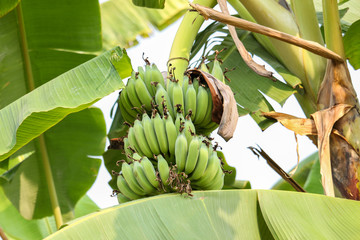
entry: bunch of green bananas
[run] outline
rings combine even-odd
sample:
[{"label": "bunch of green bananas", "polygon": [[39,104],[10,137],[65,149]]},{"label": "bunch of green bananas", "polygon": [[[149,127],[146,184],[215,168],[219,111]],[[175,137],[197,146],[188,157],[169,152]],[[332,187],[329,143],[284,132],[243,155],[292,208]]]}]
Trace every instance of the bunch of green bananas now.
[{"label": "bunch of green bananas", "polygon": [[224,182],[224,175],[220,160],[217,155],[217,152],[213,150],[210,142],[203,136],[193,136],[189,142],[185,135],[183,126],[182,130],[176,138],[174,143],[175,159],[167,161],[161,154],[153,157],[151,160],[145,156],[142,157],[129,146],[127,147],[131,152],[127,158],[127,162],[123,161],[121,171],[118,176],[117,181],[117,185],[119,190],[118,197],[119,203],[121,203],[166,192],[184,192],[190,194],[192,188],[206,190],[217,190],[222,189]]},{"label": "bunch of green bananas", "polygon": [[182,87],[176,79],[168,78],[165,83],[162,75],[154,64],[145,66],[145,70],[139,66],[139,72],[133,73],[126,86],[122,91],[119,100],[119,106],[123,117],[129,124],[128,134],[123,140],[126,159],[122,164],[122,169],[117,179],[117,183],[119,190],[118,197],[119,203],[167,192],[177,192],[190,194],[192,189],[207,190],[215,190],[222,189],[224,182],[224,174],[220,160],[210,141],[207,136],[219,125],[211,121],[213,104],[210,89],[197,78],[191,79],[185,76]]},{"label": "bunch of green bananas", "polygon": [[161,73],[154,64],[152,65],[146,65],[145,70],[141,67],[138,68],[139,72],[134,72],[128,81],[126,86],[121,92],[118,103],[124,120],[132,125],[139,115],[145,110],[149,115],[155,106],[160,114],[164,116],[164,106],[174,120],[179,107],[184,115],[190,114],[191,118],[198,132],[205,135],[209,135],[212,131],[218,127],[218,124],[212,121],[212,112],[213,104],[210,90],[206,84],[200,82],[198,78],[190,79],[185,76],[182,87],[178,81],[171,78],[167,78],[166,85]]}]

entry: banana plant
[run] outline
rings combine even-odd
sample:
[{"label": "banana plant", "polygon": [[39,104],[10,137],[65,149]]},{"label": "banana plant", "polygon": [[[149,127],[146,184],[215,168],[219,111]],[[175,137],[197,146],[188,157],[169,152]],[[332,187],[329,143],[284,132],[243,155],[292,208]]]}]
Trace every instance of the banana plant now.
[{"label": "banana plant", "polygon": [[[263,129],[267,126],[260,120],[265,117],[277,120],[296,133],[308,135],[319,148],[320,170],[325,194],[332,196],[336,195],[352,199],[360,199],[357,172],[359,161],[357,130],[355,126],[358,118],[358,103],[355,91],[352,85],[347,66],[340,22],[338,6],[336,1],[323,1],[322,7],[323,17],[324,39],[320,30],[314,5],[312,1],[291,1],[289,6],[285,1],[229,1],[242,19],[229,16],[223,1],[219,1],[222,12],[218,12],[211,9],[216,1],[194,1],[191,7],[198,12],[189,12],[184,19],[175,39],[170,56],[172,67],[175,67],[179,76],[186,66],[190,56],[192,43],[195,39],[191,31],[198,32],[203,19],[195,18],[200,23],[190,30],[186,27],[199,13],[206,19],[210,18],[227,24],[229,29],[233,25],[255,33],[250,35],[243,32],[237,32],[235,37],[230,34],[234,41],[240,38],[246,48],[253,54],[257,54],[253,47],[254,41],[263,47],[261,58],[271,64],[276,59],[277,63],[274,67],[284,79],[287,85],[295,90],[295,95],[306,116],[311,117],[308,121],[311,127],[307,128],[300,123],[304,119],[290,120],[294,117],[280,114],[265,114],[266,108],[258,104],[257,110],[248,99],[257,99],[248,86],[252,83],[250,78],[244,77],[244,73],[250,69],[254,70],[254,63],[246,60],[241,54],[241,50],[225,37],[221,43],[211,50],[228,47],[222,54],[224,63],[222,67],[230,69],[235,68],[234,72],[229,72],[228,77],[232,80],[228,84],[232,87],[239,105],[253,115],[255,119]],[[271,91],[265,92],[255,85],[255,89],[271,97]],[[268,87],[275,86],[269,79],[262,77],[262,81],[267,81]],[[254,37],[253,41],[246,42],[249,35]],[[242,62],[241,57],[247,63],[239,66],[238,61]],[[282,65],[287,71],[281,71],[278,65]],[[260,72],[255,70],[258,75],[266,76]],[[355,53],[359,49],[351,48]],[[186,38],[181,37],[186,31]],[[346,38],[351,38],[351,31]],[[199,45],[192,49],[200,49]],[[321,47],[326,43],[327,48]],[[259,113],[257,117],[254,111]]]}]

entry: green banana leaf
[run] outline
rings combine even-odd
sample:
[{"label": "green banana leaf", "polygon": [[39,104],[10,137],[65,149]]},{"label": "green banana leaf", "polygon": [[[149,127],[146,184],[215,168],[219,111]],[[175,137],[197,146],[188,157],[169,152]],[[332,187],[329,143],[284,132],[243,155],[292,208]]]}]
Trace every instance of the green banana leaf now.
[{"label": "green banana leaf", "polygon": [[0,18],[4,16],[8,13],[15,8],[20,1],[21,0],[4,0],[1,2],[0,11]]},{"label": "green banana leaf", "polygon": [[[8,238],[13,239],[22,239],[33,240],[42,239],[51,234],[57,231],[56,227],[54,217],[48,217],[36,220],[27,220],[22,217],[17,210],[6,197],[4,193],[2,188],[0,186],[0,197],[1,201],[0,208],[0,225],[3,230]],[[86,195],[78,201],[75,207],[75,216],[79,217],[95,212],[100,208]]]},{"label": "green banana leaf", "polygon": [[344,37],[344,45],[346,57],[354,68],[355,69],[359,69],[360,67],[360,44],[359,40],[360,36],[360,19],[352,24],[346,33]]},{"label": "green banana leaf", "polygon": [[224,190],[216,191],[194,192],[194,198],[186,197],[176,194],[167,194],[127,203],[91,214],[72,222],[66,227],[45,239],[337,239],[357,239],[360,233],[360,203],[356,201],[334,198],[311,194],[269,190]]},{"label": "green banana leaf", "polygon": [[156,8],[163,9],[165,5],[165,0],[132,0],[133,4],[137,6],[152,8]]},{"label": "green banana leaf", "polygon": [[[103,40],[103,48],[106,50],[110,49],[117,45],[124,47],[130,47],[135,45],[138,43],[137,38],[138,36],[147,37],[152,33],[152,27],[162,30],[178,19],[185,12],[188,7],[188,3],[186,1],[178,0],[167,1],[164,9],[152,9],[135,6],[131,0],[110,0],[101,4],[101,16]],[[145,2],[151,2],[149,1],[142,1]]]},{"label": "green banana leaf", "polygon": [[[98,156],[102,154],[105,146],[106,136],[106,129],[102,112],[99,108],[88,108],[80,112],[68,115],[65,119],[44,133],[44,137],[56,191],[60,206],[61,211],[65,220],[74,219],[74,208],[76,204],[92,185],[96,178],[102,160],[89,156]],[[42,163],[42,156],[38,150],[38,142],[35,140],[29,143],[23,148],[10,157],[11,158],[31,152],[34,152],[18,165],[17,171],[1,183],[7,197],[18,210],[25,219],[37,219],[52,215],[52,207],[50,201],[45,173]]]},{"label": "green banana leaf", "polygon": [[[350,25],[354,22],[358,20],[360,17],[360,5],[358,1],[354,0],[349,0],[351,1],[343,1],[343,3],[339,4],[339,8],[342,9],[348,8],[349,9],[346,13],[342,19],[344,21]],[[322,12],[322,0],[314,0],[314,4],[316,11]]]},{"label": "green banana leaf", "polygon": [[[296,168],[296,170],[292,177],[300,186],[304,188],[304,190],[310,193],[314,193],[323,194],[323,190],[321,182],[320,165],[319,161],[318,152],[315,152],[300,162],[298,166],[293,168],[289,171],[292,172]],[[281,179],[271,188],[277,190],[295,191],[295,189],[288,183],[285,180]]]},{"label": "green banana leaf", "polygon": [[115,52],[122,57],[121,61],[123,68],[128,70],[126,75],[120,77],[125,77],[131,74],[131,66],[130,61],[126,54],[120,48],[116,48],[112,51],[109,51],[87,62],[72,70],[65,73],[45,84],[0,110],[0,117],[1,121],[0,130],[1,134],[0,139],[0,160],[4,160],[21,147],[57,123],[69,114],[86,108],[101,98],[124,86],[119,75],[109,60],[111,53]]}]

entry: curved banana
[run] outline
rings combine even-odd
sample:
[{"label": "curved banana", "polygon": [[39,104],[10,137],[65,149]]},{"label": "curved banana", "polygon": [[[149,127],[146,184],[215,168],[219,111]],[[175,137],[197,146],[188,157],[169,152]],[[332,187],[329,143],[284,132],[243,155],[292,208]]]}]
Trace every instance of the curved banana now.
[{"label": "curved banana", "polygon": [[192,173],[194,170],[198,160],[199,154],[199,150],[201,142],[200,138],[198,137],[194,137],[191,141],[189,145],[188,150],[185,167],[185,173],[188,174]]},{"label": "curved banana", "polygon": [[165,123],[158,113],[156,113],[156,115],[152,117],[153,123],[153,127],[154,125],[156,135],[159,145],[160,149],[162,153],[167,154],[169,149],[167,136],[166,133]]},{"label": "curved banana", "polygon": [[128,138],[124,138],[123,140],[124,146],[124,148],[126,159],[128,163],[132,161],[129,157],[130,156],[133,154],[132,150],[130,149],[131,147],[129,141],[129,139]]},{"label": "curved banana", "polygon": [[203,62],[202,62],[200,66],[200,70],[207,73],[210,73],[208,68],[206,64]]},{"label": "curved banana", "polygon": [[[144,67],[139,66],[138,69],[138,75],[143,79],[144,79],[145,73],[144,69],[142,68]],[[134,71],[134,75],[135,77],[135,73]]]},{"label": "curved banana", "polygon": [[156,89],[155,100],[159,110],[162,115],[164,115],[163,105],[165,105],[168,111],[173,118],[175,117],[175,116],[172,104],[169,96],[167,91],[165,89],[161,84],[157,84]]},{"label": "curved banana", "polygon": [[196,92],[197,93],[198,93],[198,89],[200,84],[200,80],[198,78],[194,78],[193,80],[192,78],[192,83],[194,88]]},{"label": "curved banana", "polygon": [[221,168],[222,167],[218,167],[217,172],[215,175],[213,179],[211,179],[209,183],[202,186],[202,189],[213,190],[218,190],[222,189],[224,180],[224,174]]},{"label": "curved banana", "polygon": [[205,87],[201,86],[199,86],[197,96],[196,104],[197,104],[195,117],[194,124],[196,125],[202,122],[203,121],[207,111],[208,107],[208,95],[206,90]]},{"label": "curved banana", "polygon": [[224,83],[225,83],[225,80],[223,72],[219,62],[215,56],[214,64],[213,62],[213,67],[211,72],[211,76],[212,75],[216,78]]},{"label": "curved banana", "polygon": [[167,187],[169,185],[169,181],[168,181],[170,174],[170,169],[168,163],[161,154],[157,156],[158,165],[158,169],[160,177],[161,180],[164,187]]},{"label": "curved banana", "polygon": [[178,172],[182,172],[185,168],[186,160],[187,156],[188,144],[184,133],[182,131],[177,137],[175,144],[175,159],[178,171]]},{"label": "curved banana", "polygon": [[172,91],[172,96],[169,97],[172,97],[172,102],[174,110],[174,111],[178,111],[177,110],[178,105],[182,112],[184,111],[184,100],[183,91],[181,86],[179,82],[175,82]]},{"label": "curved banana", "polygon": [[136,179],[134,175],[133,168],[133,164],[131,164],[131,165],[125,162],[122,164],[122,168],[121,171],[124,178],[131,190],[138,195],[144,195],[146,194],[144,190],[139,184]]},{"label": "curved banana", "polygon": [[183,115],[182,112],[177,112],[176,118],[175,121],[175,125],[177,132],[180,132],[180,128],[183,128],[185,123],[185,120]]},{"label": "curved banana", "polygon": [[207,167],[203,175],[199,180],[193,182],[194,184],[195,185],[201,188],[205,185],[211,182],[211,181],[215,176],[217,173],[218,169],[220,166],[220,161],[217,155],[216,151],[214,151],[209,158]]},{"label": "curved banana", "polygon": [[120,109],[121,115],[126,122],[131,123],[135,120],[136,117],[131,116],[130,114],[124,106],[122,102],[120,101],[118,101],[118,104]]},{"label": "curved banana", "polygon": [[165,84],[163,75],[162,74],[155,64],[153,64],[151,65],[152,69],[152,82],[156,82],[160,83],[165,89]]},{"label": "curved banana", "polygon": [[130,77],[128,80],[126,88],[127,88],[127,95],[130,102],[135,109],[140,113],[142,113],[141,108],[142,108],[142,104],[136,92],[135,86],[135,82],[134,78]]},{"label": "curved banana", "polygon": [[152,103],[152,97],[147,88],[143,80],[140,76],[137,76],[134,81],[136,93],[142,104],[143,105],[144,105],[146,110],[149,111],[151,111],[152,107],[151,101]]},{"label": "curved banana", "polygon": [[175,153],[175,144],[178,132],[177,133],[176,127],[172,118],[170,114],[166,115],[162,118],[165,118],[165,125],[167,138],[168,144],[168,150],[170,154],[170,156],[173,156]]},{"label": "curved banana", "polygon": [[125,197],[122,193],[118,193],[117,195],[117,199],[119,203],[119,204],[129,202],[127,201],[131,201],[129,198]]},{"label": "curved banana", "polygon": [[145,173],[146,177],[151,184],[151,185],[157,189],[159,186],[159,182],[157,181],[156,172],[156,171],[153,165],[150,160],[146,157],[145,158],[144,156],[140,162],[141,166],[142,165],[144,173]]},{"label": "curved banana", "polygon": [[186,74],[183,79],[182,88],[184,95],[186,92],[190,81],[188,76]]},{"label": "curved banana", "polygon": [[148,90],[151,95],[152,96],[156,95],[155,94],[154,88],[152,84],[151,83],[153,80],[153,73],[152,75],[153,70],[150,65],[146,65],[145,68],[144,78],[143,79],[146,86]]},{"label": "curved banana", "polygon": [[188,144],[190,144],[191,140],[192,140],[196,133],[195,127],[189,115],[188,114],[185,118],[184,124],[184,128],[185,134]]},{"label": "curved banana", "polygon": [[122,175],[119,175],[117,178],[117,186],[121,193],[126,197],[131,200],[133,200],[141,198],[142,196],[137,194],[132,191]]},{"label": "curved banana", "polygon": [[135,120],[133,128],[134,130],[135,137],[139,147],[146,157],[152,158],[153,156],[153,154],[149,146],[145,136],[144,129],[140,121],[139,120]]},{"label": "curved banana", "polygon": [[213,105],[212,96],[209,88],[207,88],[206,91],[207,91],[208,101],[208,106],[205,116],[203,120],[199,125],[204,128],[212,122],[212,113]]},{"label": "curved banana", "polygon": [[196,91],[192,83],[190,83],[186,91],[185,98],[185,113],[187,116],[190,112],[191,109],[191,117],[192,121],[194,121],[196,112]]},{"label": "curved banana", "polygon": [[151,194],[156,191],[156,190],[147,178],[142,166],[139,161],[134,161],[133,165],[133,169],[134,175],[137,181],[142,188],[146,194]]},{"label": "curved banana", "polygon": [[128,131],[128,135],[129,145],[134,148],[135,151],[139,153],[139,154],[143,156],[144,155],[145,155],[140,148],[137,142],[135,135],[134,128],[132,127],[130,127]]},{"label": "curved banana", "polygon": [[155,154],[156,155],[160,154],[160,148],[157,139],[153,123],[149,117],[146,113],[144,113],[142,119],[142,123],[146,139],[147,142],[150,148],[153,155]]},{"label": "curved banana", "polygon": [[208,163],[209,156],[209,152],[208,148],[205,143],[202,142],[199,150],[199,154],[197,162],[195,168],[190,177],[191,180],[196,180],[200,178],[204,173]]},{"label": "curved banana", "polygon": [[129,100],[127,91],[127,87],[126,87],[122,89],[120,96],[120,100],[123,105],[130,115],[134,117],[135,119],[137,116],[137,111],[131,108],[133,107],[133,106]]}]

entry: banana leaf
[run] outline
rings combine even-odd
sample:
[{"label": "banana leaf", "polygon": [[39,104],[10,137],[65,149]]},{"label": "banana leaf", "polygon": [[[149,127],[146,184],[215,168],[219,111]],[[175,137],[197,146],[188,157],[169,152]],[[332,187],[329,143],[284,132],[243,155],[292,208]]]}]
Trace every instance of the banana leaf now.
[{"label": "banana leaf", "polygon": [[[105,146],[106,134],[106,130],[103,115],[101,110],[97,108],[88,108],[80,112],[68,115],[65,119],[44,133],[43,137],[45,141],[56,191],[61,211],[65,220],[73,219],[75,217],[74,208],[76,204],[92,185],[96,178],[101,162],[99,158],[89,157],[92,156],[100,156],[103,152]],[[30,155],[17,165],[17,170],[3,181],[1,185],[7,197],[18,210],[25,219],[37,219],[52,215],[52,207],[49,199],[48,184],[42,162],[42,155],[38,149],[38,145],[36,141],[32,141],[25,146],[9,158],[12,159],[30,152],[34,153]]]},{"label": "banana leaf", "polygon": [[[128,48],[137,44],[138,43],[137,39],[139,36],[144,37],[148,37],[152,32],[153,27],[160,30],[164,29],[179,18],[185,12],[188,7],[187,1],[177,0],[167,1],[165,5],[164,9],[152,9],[135,6],[131,0],[110,0],[101,4],[101,19],[102,23],[103,45],[104,50],[110,49],[117,45]],[[149,1],[141,1],[145,3],[152,3]]]},{"label": "banana leaf", "polygon": [[[56,227],[54,217],[48,217],[40,219],[34,220],[27,220],[22,217],[17,210],[6,197],[4,193],[2,188],[0,186],[0,197],[1,201],[0,208],[1,213],[0,218],[0,225],[3,230],[8,238],[13,239],[24,239],[33,240],[42,239],[51,234],[57,231]],[[75,216],[79,217],[95,212],[100,208],[86,195],[81,198],[75,207]]]},{"label": "banana leaf", "polygon": [[344,40],[344,45],[346,57],[354,68],[355,69],[359,69],[360,67],[360,45],[359,41],[360,35],[360,20],[358,20],[351,25],[349,29],[346,33],[343,40]]},{"label": "banana leaf", "polygon": [[20,1],[21,0],[3,0],[0,7],[0,18],[4,16],[8,13],[15,8]]},{"label": "banana leaf", "polygon": [[334,198],[319,195],[271,190],[224,190],[222,191],[214,191],[194,192],[194,197],[186,197],[176,194],[167,194],[130,202],[94,213],[73,221],[66,227],[45,239],[180,239],[357,239],[360,233],[360,203],[356,201]]},{"label": "banana leaf", "polygon": [[132,0],[134,5],[141,6],[141,7],[156,8],[163,9],[165,4],[165,0]]}]

